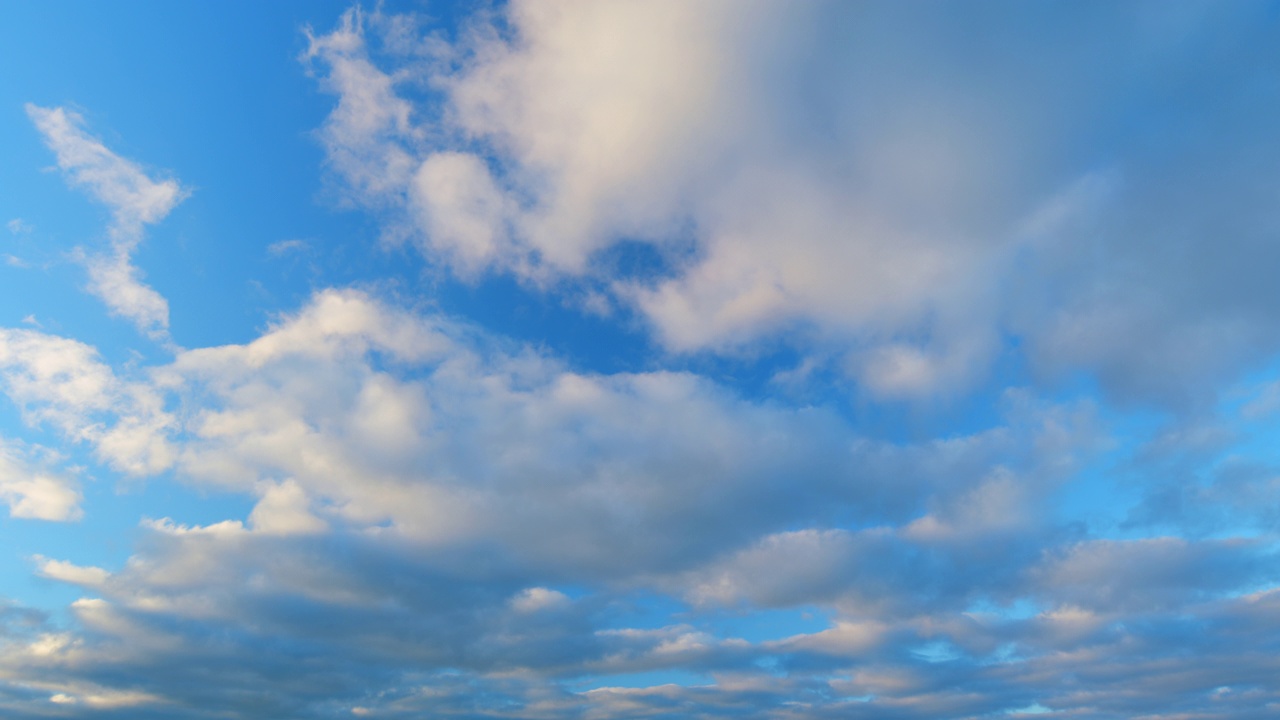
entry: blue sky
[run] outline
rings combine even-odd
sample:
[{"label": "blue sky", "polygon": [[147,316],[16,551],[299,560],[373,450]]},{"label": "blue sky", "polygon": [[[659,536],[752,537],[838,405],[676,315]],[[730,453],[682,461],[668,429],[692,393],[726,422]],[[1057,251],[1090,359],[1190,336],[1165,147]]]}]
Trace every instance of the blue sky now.
[{"label": "blue sky", "polygon": [[0,496],[0,715],[16,718],[1183,718],[1264,718],[1279,709],[1280,360],[1280,9],[1274,2],[705,3],[9,3],[0,38]]}]

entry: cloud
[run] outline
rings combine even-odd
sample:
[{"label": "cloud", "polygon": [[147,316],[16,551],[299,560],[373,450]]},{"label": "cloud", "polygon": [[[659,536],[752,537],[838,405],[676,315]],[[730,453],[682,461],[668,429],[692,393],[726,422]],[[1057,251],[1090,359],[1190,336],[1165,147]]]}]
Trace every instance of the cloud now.
[{"label": "cloud", "polygon": [[[1092,452],[1093,431],[1087,411],[1010,406],[1010,426],[972,436],[902,448],[861,438],[829,408],[790,409],[750,403],[695,375],[669,372],[601,375],[570,371],[555,359],[503,343],[444,317],[409,315],[359,292],[328,290],[315,295],[310,304],[248,344],[188,350],[150,373],[157,390],[186,409],[182,426],[138,423],[183,436],[173,466],[192,480],[262,497],[255,518],[320,529],[320,519],[395,534],[432,547],[503,547],[509,561],[584,581],[672,571],[695,565],[743,542],[798,522],[906,522],[928,512],[935,501],[960,536],[982,527],[1018,528],[1027,522],[1018,484],[1051,486],[1071,467],[1064,455]],[[1004,493],[1016,498],[1000,510],[987,508],[989,497]],[[1026,473],[988,478],[996,462]],[[1027,437],[1046,432],[1043,448],[1028,452]],[[1029,508],[1046,491],[1033,489],[1024,499]],[[946,510],[963,501],[978,509]],[[988,493],[965,501],[967,491]]]},{"label": "cloud", "polygon": [[[603,375],[571,371],[556,359],[436,314],[417,315],[355,290],[326,290],[246,344],[181,351],[169,363],[118,377],[86,345],[29,331],[9,331],[8,389],[33,418],[97,446],[126,421],[165,453],[149,471],[141,454],[130,468],[258,497],[249,516],[198,526],[166,519],[146,522],[135,555],[119,569],[87,567],[56,559],[39,558],[39,574],[78,586],[94,597],[73,607],[79,630],[35,657],[32,642],[8,656],[24,678],[48,676],[53,662],[63,685],[49,691],[84,699],[76,683],[149,698],[156,708],[218,707],[234,715],[323,716],[325,707],[370,707],[369,687],[385,688],[374,712],[443,712],[503,696],[526,717],[545,701],[560,709],[675,701],[718,714],[749,696],[780,707],[851,653],[894,666],[888,647],[936,642],[953,617],[982,597],[1008,602],[1035,592],[1024,578],[1064,533],[1042,523],[1051,493],[1098,444],[1089,408],[1042,405],[1011,393],[1003,424],[971,435],[905,445],[865,439],[835,412],[747,401],[696,375],[667,372]],[[713,617],[742,604],[755,608],[830,607],[840,614],[827,631],[753,642],[715,630]],[[714,687],[613,691],[613,676],[672,671],[719,674]],[[693,602],[688,621],[636,627],[629,618],[635,592]],[[994,653],[992,634],[972,630],[952,642]],[[324,668],[313,680],[289,670],[299,656],[319,658]],[[797,668],[785,683],[760,673],[758,661]],[[445,672],[462,673],[472,689],[456,695]],[[263,685],[243,673],[248,653],[256,677],[293,679]],[[563,689],[572,678],[591,678],[587,693]],[[209,647],[209,632],[229,640]]]},{"label": "cloud", "polygon": [[112,237],[130,250],[139,242],[144,225],[159,223],[186,195],[174,179],[157,182],[148,177],[138,165],[117,155],[83,129],[84,121],[80,115],[62,108],[44,108],[27,103],[26,112],[56,156],[59,168],[65,172],[72,184],[83,187],[96,199],[109,207],[113,214]]},{"label": "cloud", "polygon": [[[359,201],[385,212],[394,237],[413,237],[428,258],[470,279],[487,272],[508,272],[543,291],[577,283],[603,289],[645,317],[656,339],[672,353],[740,353],[779,337],[851,374],[870,397],[892,399],[959,395],[987,374],[1011,336],[1039,376],[1048,380],[1083,368],[1116,397],[1177,407],[1205,402],[1217,381],[1280,347],[1268,318],[1277,298],[1249,259],[1268,256],[1274,222],[1264,188],[1275,186],[1275,163],[1245,161],[1280,153],[1266,122],[1280,107],[1275,91],[1257,92],[1262,66],[1240,54],[1259,41],[1251,7],[1199,8],[1188,25],[1145,10],[1083,7],[1041,13],[992,13],[979,36],[962,33],[959,19],[912,5],[863,11],[835,3],[818,5],[623,3],[558,6],[516,2],[467,26],[452,44],[432,35],[412,44],[405,19],[351,11],[334,33],[313,37],[306,57],[340,101],[321,131],[332,168]],[[658,276],[615,276],[606,257],[628,242],[647,246],[664,260]],[[1136,107],[1169,114],[1170,130],[1145,137],[1128,123]],[[1211,47],[1215,54],[1203,77],[1181,70]],[[1159,168],[1190,163],[1204,172],[1168,174]],[[1207,98],[1200,104],[1170,104],[1179,96]],[[1215,128],[1201,135],[1179,135],[1179,128]],[[1092,156],[1072,148],[1109,148]],[[433,90],[421,103],[414,87]]]},{"label": "cloud", "polygon": [[134,475],[147,475],[159,472],[173,464],[173,452],[164,435],[174,419],[164,410],[162,397],[148,384],[122,380],[102,360],[95,349],[77,341],[30,330],[0,328],[0,388],[21,411],[28,425],[48,425],[73,442],[87,442],[94,448],[99,459],[116,469]]},{"label": "cloud", "polygon": [[75,480],[51,471],[31,461],[30,455],[19,447],[0,439],[0,500],[8,504],[10,517],[66,522],[80,519],[83,513],[80,505],[82,497]]},{"label": "cloud", "polygon": [[80,256],[88,269],[90,278],[89,291],[101,299],[113,314],[128,318],[143,332],[158,338],[166,336],[168,325],[168,305],[164,298],[141,281],[141,271],[133,265],[131,256],[143,239],[145,227],[159,222],[190,193],[174,180],[154,181],[135,163],[117,155],[84,129],[84,121],[81,116],[64,108],[43,108],[29,103],[25,106],[27,114],[57,158],[58,165],[73,186],[81,187],[112,211],[112,220],[109,230],[112,246],[109,254]]},{"label": "cloud", "polygon": [[1066,548],[1056,557],[1050,557],[1035,571],[1046,595],[1061,604],[1103,612],[1125,609],[1142,612],[1184,605],[1190,600],[1211,598],[1220,593],[1228,593],[1265,579],[1273,563],[1271,556],[1255,541],[1236,539],[1193,543],[1174,537],[1154,537],[1129,541],[1097,540]]},{"label": "cloud", "polygon": [[571,601],[565,594],[555,590],[541,587],[526,588],[511,599],[510,603],[513,608],[520,612],[526,613],[537,612],[566,607]]},{"label": "cloud", "polygon": [[267,254],[273,257],[279,257],[294,252],[306,252],[311,248],[307,241],[299,239],[290,239],[274,242],[267,246]]},{"label": "cloud", "polygon": [[112,312],[132,320],[141,330],[157,337],[162,336],[168,326],[168,304],[164,297],[141,281],[139,269],[133,265],[127,253],[118,252],[112,256],[83,257],[89,274],[89,291],[105,301]]},{"label": "cloud", "polygon": [[38,557],[39,565],[38,574],[44,577],[88,588],[95,589],[101,588],[111,575],[106,570],[96,567],[79,566],[65,561],[53,560]]}]

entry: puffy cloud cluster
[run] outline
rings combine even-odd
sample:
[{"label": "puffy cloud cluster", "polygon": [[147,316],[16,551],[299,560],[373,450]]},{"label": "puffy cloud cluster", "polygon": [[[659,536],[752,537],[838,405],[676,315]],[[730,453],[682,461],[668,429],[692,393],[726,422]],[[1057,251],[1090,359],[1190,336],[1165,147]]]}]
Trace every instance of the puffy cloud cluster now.
[{"label": "puffy cloud cluster", "polygon": [[[199,527],[167,519],[148,520],[134,557],[114,570],[37,557],[39,575],[82,588],[72,631],[42,623],[9,639],[1,658],[8,713],[77,716],[85,707],[132,717],[200,717],[205,710],[243,718],[364,716],[639,717],[671,713],[731,717],[957,717],[1032,707],[1096,714],[1149,706],[1094,668],[1099,657],[1148,669],[1124,674],[1155,692],[1174,635],[1209,653],[1226,653],[1192,625],[1272,627],[1278,618],[1271,592],[1240,593],[1275,582],[1271,549],[1259,540],[1095,539],[1053,517],[1054,497],[1105,444],[1092,406],[1044,404],[1021,392],[1009,393],[1002,423],[975,434],[904,444],[867,440],[835,412],[744,400],[697,376],[662,372],[609,376],[573,372],[554,359],[443,317],[408,313],[359,292],[329,290],[248,344],[181,351],[171,362],[118,379],[86,347],[76,357],[81,366],[41,380],[20,364],[5,371],[6,387],[70,438],[100,446],[127,413],[101,415],[104,396],[160,397],[165,423],[151,426],[179,479],[259,497],[249,515]],[[1177,702],[1241,717],[1276,700],[1255,672],[1234,680],[1187,657],[1178,667]],[[721,628],[723,617],[767,610],[829,613],[826,629],[748,639]],[[676,672],[696,681],[618,686],[613,679]],[[1239,650],[1253,658],[1267,653],[1265,634],[1253,633]],[[656,626],[643,620],[645,604],[675,604]],[[63,399],[75,377],[98,377],[90,390]],[[69,341],[24,331],[28,346]],[[1045,679],[1080,677],[1080,692]]]},{"label": "puffy cloud cluster", "polygon": [[[321,132],[334,169],[360,203],[397,210],[396,235],[413,237],[430,259],[469,279],[485,272],[512,273],[536,287],[584,285],[641,314],[664,346],[674,352],[737,352],[779,335],[851,374],[874,397],[955,395],[986,374],[1008,338],[1016,338],[1036,372],[1049,377],[1086,369],[1118,397],[1184,404],[1212,397],[1205,385],[1260,359],[1280,342],[1267,318],[1277,299],[1264,269],[1273,252],[1278,145],[1271,129],[1280,101],[1266,78],[1278,62],[1254,5],[1188,6],[1180,13],[1152,5],[1041,8],[892,5],[853,7],[840,3],[514,3],[461,29],[452,43],[432,34],[414,45],[405,18],[349,12],[336,32],[313,38],[307,57],[340,101]],[[617,275],[619,253],[656,254],[658,273]]]}]

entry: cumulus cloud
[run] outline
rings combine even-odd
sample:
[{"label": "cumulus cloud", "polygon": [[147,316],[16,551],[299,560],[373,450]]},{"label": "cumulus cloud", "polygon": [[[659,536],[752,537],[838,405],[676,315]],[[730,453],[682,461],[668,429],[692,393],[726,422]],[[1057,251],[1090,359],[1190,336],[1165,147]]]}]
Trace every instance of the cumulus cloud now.
[{"label": "cumulus cloud", "polygon": [[28,518],[52,521],[78,520],[82,515],[80,504],[82,497],[75,481],[70,478],[42,467],[20,448],[0,439],[0,499],[8,505],[10,516],[16,518]]},{"label": "cumulus cloud", "polygon": [[248,518],[251,526],[255,531],[285,535],[318,533],[327,529],[326,523],[309,511],[307,494],[294,482],[287,481],[280,484],[269,485],[263,492],[261,498]]},{"label": "cumulus cloud", "polygon": [[[1007,336],[1017,337],[1034,368],[1048,378],[1085,368],[1119,397],[1181,405],[1211,395],[1206,385],[1280,345],[1265,318],[1276,299],[1249,259],[1268,254],[1274,204],[1257,194],[1276,184],[1275,163],[1244,161],[1280,152],[1267,123],[1280,105],[1274,92],[1257,92],[1261,65],[1228,48],[1257,41],[1250,6],[1204,10],[1196,24],[1169,22],[1147,7],[990,13],[979,34],[961,32],[957,8],[851,8],[840,4],[618,3],[556,6],[514,1],[490,20],[473,22],[452,45],[432,35],[406,56],[404,22],[349,12],[336,32],[313,38],[307,57],[340,102],[321,132],[334,169],[365,203],[399,212],[398,234],[413,236],[428,257],[465,276],[508,271],[540,288],[563,281],[601,287],[645,316],[659,342],[674,352],[737,352],[780,334],[808,350],[821,349],[875,397],[898,398],[954,394],[986,374]],[[1172,131],[1140,143],[1127,123],[1133,106],[1169,111],[1182,125],[1210,127],[1219,148]],[[636,241],[663,255],[667,271],[657,277],[610,277],[607,252]],[[1205,78],[1179,72],[1192,53],[1218,52]],[[1087,157],[1070,149],[1107,138],[1111,152]],[[1158,169],[1176,161],[1200,165],[1204,172],[1169,174]],[[1169,108],[1178,94],[1217,99]],[[411,101],[423,84],[433,89],[428,102]],[[378,52],[370,36],[401,51]]]},{"label": "cumulus cloud", "polygon": [[114,468],[136,476],[158,473],[173,463],[172,449],[166,439],[166,430],[172,423],[172,417],[165,410],[162,396],[147,383],[121,379],[104,363],[95,349],[81,342],[36,331],[0,328],[0,387],[21,411],[28,424],[51,426],[72,441],[89,443],[102,461]]},{"label": "cumulus cloud", "polygon": [[25,111],[56,155],[58,165],[72,185],[82,188],[112,211],[112,222],[109,228],[112,249],[108,254],[81,255],[90,276],[89,291],[101,299],[112,313],[129,319],[142,331],[154,337],[164,337],[168,328],[168,307],[166,299],[141,281],[141,271],[132,264],[132,254],[143,239],[145,227],[159,222],[190,193],[173,180],[153,180],[137,164],[116,154],[85,130],[83,117],[64,108],[44,108],[28,103]]}]

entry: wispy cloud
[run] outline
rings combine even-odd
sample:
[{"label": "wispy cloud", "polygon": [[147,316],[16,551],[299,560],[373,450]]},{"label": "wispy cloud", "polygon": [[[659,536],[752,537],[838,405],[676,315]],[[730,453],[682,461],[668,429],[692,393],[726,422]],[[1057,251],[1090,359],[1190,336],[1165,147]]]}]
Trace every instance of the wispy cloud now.
[{"label": "wispy cloud", "polygon": [[288,239],[271,243],[267,247],[267,254],[273,257],[280,257],[292,253],[301,252],[305,252],[310,249],[310,245],[307,241],[300,239]]},{"label": "wispy cloud", "polygon": [[132,263],[132,253],[143,240],[145,227],[159,222],[190,193],[173,180],[153,180],[134,162],[118,156],[85,130],[82,116],[62,108],[44,108],[27,103],[26,112],[56,156],[58,165],[73,186],[80,187],[112,211],[112,221],[108,230],[112,241],[111,251],[106,254],[84,254],[82,258],[90,274],[89,291],[100,298],[113,313],[131,320],[141,331],[159,339],[168,335],[168,305],[165,299],[141,281],[141,272]]},{"label": "wispy cloud", "polygon": [[32,225],[20,218],[15,218],[7,221],[6,226],[10,233],[16,235],[28,235],[34,231],[34,227]]}]

